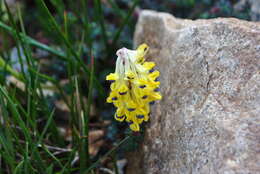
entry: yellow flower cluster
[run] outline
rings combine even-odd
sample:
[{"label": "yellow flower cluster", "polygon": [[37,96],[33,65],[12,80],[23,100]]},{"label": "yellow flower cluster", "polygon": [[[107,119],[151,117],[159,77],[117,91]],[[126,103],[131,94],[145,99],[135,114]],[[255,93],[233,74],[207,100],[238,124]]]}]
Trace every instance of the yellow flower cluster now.
[{"label": "yellow flower cluster", "polygon": [[125,120],[130,125],[130,129],[134,131],[139,131],[140,129],[139,125],[144,121],[148,121],[149,117],[150,109],[150,104],[153,104],[155,100],[159,100],[162,98],[159,92],[159,87],[160,83],[158,79],[160,72],[154,69],[155,63],[153,62],[146,62],[144,57],[147,52],[149,48],[146,44],[142,44],[135,50],[131,50],[124,48],[120,49],[116,53],[118,57],[116,63],[116,68],[115,73],[111,73],[106,76],[106,80],[111,81],[111,92],[107,100],[108,103],[113,103],[117,110],[115,114],[115,119],[121,122]]}]

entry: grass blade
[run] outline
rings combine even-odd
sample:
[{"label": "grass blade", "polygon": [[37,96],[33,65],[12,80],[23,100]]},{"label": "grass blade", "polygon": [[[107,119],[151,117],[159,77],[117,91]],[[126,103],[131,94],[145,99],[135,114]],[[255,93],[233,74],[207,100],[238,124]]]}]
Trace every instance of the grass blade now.
[{"label": "grass blade", "polygon": [[[68,60],[67,55],[62,52],[52,48],[48,46],[37,41],[36,40],[21,33],[19,33],[20,37],[26,42],[31,45],[41,49],[49,52],[57,56],[63,60]],[[101,96],[102,97],[106,96],[103,88],[99,81],[98,81],[96,77],[94,77],[94,81],[95,85]],[[1,28],[13,35],[15,35],[15,30],[10,27],[2,22],[0,20],[0,28]],[[76,59],[79,61],[85,72],[88,77],[90,74],[90,72],[87,67],[84,63],[83,60],[78,57]]]},{"label": "grass blade", "polygon": [[103,156],[100,158],[87,169],[84,171],[84,174],[88,174],[89,172],[98,166],[98,165],[101,161],[102,160],[116,151],[117,149],[131,138],[131,136],[128,136],[122,140],[114,147],[110,150]]},{"label": "grass blade", "polygon": [[101,5],[101,1],[99,0],[94,0],[94,3],[97,19],[95,19],[99,22],[101,29],[103,41],[107,51],[109,51],[108,39],[107,38],[106,30],[104,22],[104,16]]},{"label": "grass blade", "polygon": [[136,6],[138,5],[139,1],[140,0],[134,0],[132,7],[129,9],[127,14],[123,21],[123,22],[120,26],[115,35],[113,38],[112,45],[115,45],[119,38],[122,31],[128,22],[130,17],[131,17],[132,14]]},{"label": "grass blade", "polygon": [[[30,37],[25,35],[22,33],[18,33],[22,39],[33,46],[34,46],[41,49],[49,52],[55,55],[64,60],[68,59],[67,58],[65,54],[60,51],[58,51],[46,45],[41,43]],[[9,34],[14,35],[15,35],[15,30],[11,27],[7,25],[0,21],[0,28],[1,28],[9,33]]]}]

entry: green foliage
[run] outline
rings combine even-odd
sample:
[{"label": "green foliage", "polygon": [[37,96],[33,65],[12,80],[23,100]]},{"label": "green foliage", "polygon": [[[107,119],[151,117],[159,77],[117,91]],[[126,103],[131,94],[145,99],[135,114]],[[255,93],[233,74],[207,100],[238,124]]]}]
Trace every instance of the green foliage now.
[{"label": "green foliage", "polygon": [[[106,71],[111,67],[103,62],[112,58],[115,50],[122,46],[120,36],[131,19],[133,11],[138,3],[137,0],[128,3],[129,7],[121,10],[113,0],[104,5],[101,0],[89,1],[81,0],[78,4],[74,1],[52,0],[48,1],[37,0],[33,3],[28,2],[23,8],[20,6],[10,9],[7,3],[3,1],[4,9],[1,14],[0,29],[3,36],[11,42],[5,42],[0,54],[0,74],[1,78],[0,91],[0,117],[1,121],[0,138],[0,158],[1,164],[0,173],[86,173],[93,172],[103,158],[113,155],[120,145],[128,140],[130,135],[117,144],[102,157],[91,155],[89,151],[89,133],[96,127],[90,127],[90,121],[91,106],[105,102],[104,81],[97,80],[104,76],[102,69]],[[63,101],[68,113],[65,129],[71,131],[71,140],[67,140],[60,130],[60,120],[59,108],[54,102]],[[114,19],[117,25],[108,23],[105,9],[109,9],[122,17]],[[41,56],[36,54],[39,50],[44,52],[46,56]],[[13,56],[12,44],[18,52]],[[37,32],[42,34],[39,39],[32,39],[37,36]],[[98,118],[98,112],[95,116],[103,124],[102,118]],[[68,80],[66,84],[61,83],[62,80]],[[13,62],[18,62],[18,69]],[[15,82],[10,78],[15,76]],[[50,90],[52,94],[45,94]],[[45,70],[43,67],[46,60]],[[105,108],[102,104],[100,109]],[[34,6],[32,10],[29,5]],[[34,14],[30,16],[29,11]],[[37,21],[35,25],[30,24]]]}]

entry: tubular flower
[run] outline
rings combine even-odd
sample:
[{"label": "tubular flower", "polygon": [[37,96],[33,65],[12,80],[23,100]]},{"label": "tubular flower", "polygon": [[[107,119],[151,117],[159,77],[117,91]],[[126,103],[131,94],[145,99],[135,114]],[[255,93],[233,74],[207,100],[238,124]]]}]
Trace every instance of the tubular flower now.
[{"label": "tubular flower", "polygon": [[114,116],[116,120],[121,122],[124,121],[128,122],[131,130],[136,131],[140,131],[140,124],[144,121],[148,121],[149,117],[150,109],[150,105],[154,103],[155,100],[159,100],[162,98],[159,91],[159,87],[160,83],[158,79],[160,72],[156,70],[154,70],[155,64],[154,62],[146,62],[144,57],[147,52],[149,48],[146,44],[142,44],[135,50],[131,50],[124,48],[120,49],[116,53],[118,57],[116,63],[116,67],[115,72],[110,74],[106,76],[106,80],[111,82],[110,86],[111,90],[110,94],[107,99],[107,103],[113,103],[117,109]]}]

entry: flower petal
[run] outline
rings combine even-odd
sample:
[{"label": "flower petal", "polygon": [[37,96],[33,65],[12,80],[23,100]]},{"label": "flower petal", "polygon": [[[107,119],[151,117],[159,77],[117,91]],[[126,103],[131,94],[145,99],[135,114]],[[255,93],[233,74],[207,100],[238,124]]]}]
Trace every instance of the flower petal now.
[{"label": "flower petal", "polygon": [[116,81],[118,79],[118,75],[115,73],[110,73],[110,74],[106,76],[106,80],[112,81]]}]

